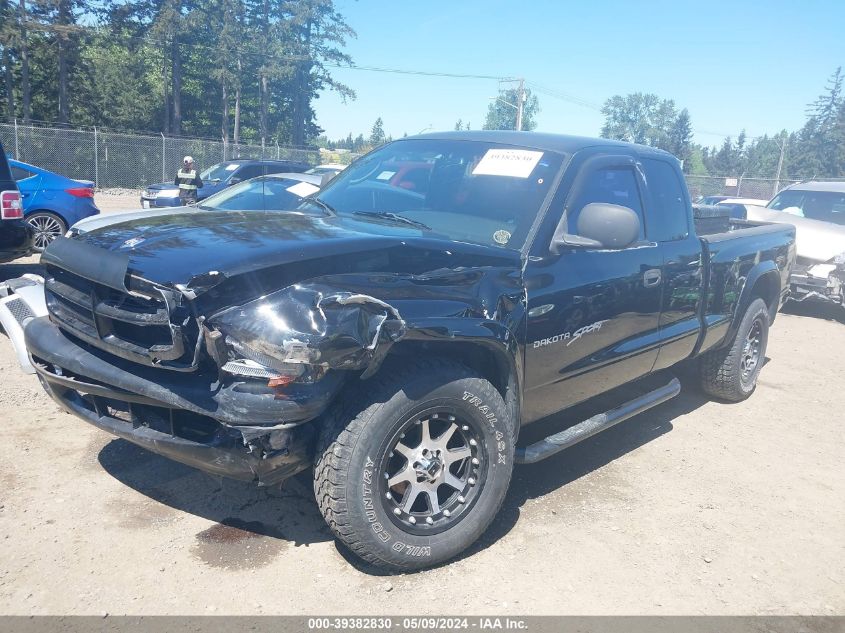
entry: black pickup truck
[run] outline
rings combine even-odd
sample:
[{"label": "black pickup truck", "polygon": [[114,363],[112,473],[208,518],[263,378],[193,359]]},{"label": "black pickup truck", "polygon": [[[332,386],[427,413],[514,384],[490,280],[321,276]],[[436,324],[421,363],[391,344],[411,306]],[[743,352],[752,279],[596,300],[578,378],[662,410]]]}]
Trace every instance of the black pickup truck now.
[{"label": "black pickup truck", "polygon": [[22,201],[17,185],[11,173],[9,164],[1,142],[0,144],[0,263],[6,262],[31,254],[33,246],[33,230],[24,219]]},{"label": "black pickup truck", "polygon": [[[424,135],[387,144],[356,161],[320,192],[292,212],[185,212],[118,223],[53,243],[43,255],[49,316],[32,320],[24,330],[30,357],[47,391],[63,408],[96,426],[150,450],[215,474],[273,485],[313,465],[316,500],[333,533],[365,561],[400,571],[430,566],[455,556],[484,533],[502,503],[514,464],[537,461],[678,394],[681,385],[669,370],[683,362],[698,371],[705,392],[733,402],[750,396],[764,361],[768,329],[786,296],[795,250],[792,226],[727,224],[699,233],[678,161],[663,151],[619,142],[531,133],[463,132]],[[587,401],[604,404],[605,409],[533,443],[518,443],[520,428]],[[661,380],[621,402],[610,397],[624,384]]]}]

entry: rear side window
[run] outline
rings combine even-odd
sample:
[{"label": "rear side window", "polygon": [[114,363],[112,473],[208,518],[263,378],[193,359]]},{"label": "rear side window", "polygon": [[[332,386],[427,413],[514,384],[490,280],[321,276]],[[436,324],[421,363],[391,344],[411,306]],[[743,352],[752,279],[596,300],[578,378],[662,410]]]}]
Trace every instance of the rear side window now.
[{"label": "rear side window", "polygon": [[11,170],[12,177],[17,181],[20,181],[35,175],[35,173],[19,167],[13,166],[12,165]]},{"label": "rear side window", "polygon": [[659,160],[646,158],[641,161],[646,179],[650,198],[646,214],[648,227],[647,234],[648,239],[659,242],[673,241],[685,239],[689,235],[688,212],[684,190],[676,171],[669,163]]},{"label": "rear side window", "polygon": [[640,218],[641,226],[643,226],[643,211],[637,179],[634,170],[628,167],[614,167],[594,170],[590,173],[580,189],[574,202],[569,207],[567,220],[568,232],[572,234],[577,234],[577,225],[581,210],[590,203],[609,203],[627,207],[635,211]]}]

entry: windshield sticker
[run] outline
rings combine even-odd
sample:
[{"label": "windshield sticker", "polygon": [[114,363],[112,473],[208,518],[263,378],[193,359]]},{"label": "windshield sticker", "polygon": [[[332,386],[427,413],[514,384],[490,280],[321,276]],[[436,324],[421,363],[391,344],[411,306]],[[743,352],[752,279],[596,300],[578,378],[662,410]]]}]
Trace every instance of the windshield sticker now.
[{"label": "windshield sticker", "polygon": [[505,230],[497,230],[493,235],[493,239],[497,244],[504,245],[508,243],[511,238],[511,233]]},{"label": "windshield sticker", "polygon": [[391,180],[389,179],[397,173],[394,171],[383,171],[375,178],[378,180],[384,181]]},{"label": "windshield sticker", "polygon": [[305,197],[319,190],[319,187],[307,182],[302,181],[295,184],[287,188],[286,190],[291,193],[300,197]]},{"label": "windshield sticker", "polygon": [[520,178],[528,178],[536,165],[543,156],[543,152],[538,151],[507,149],[489,149],[472,172],[473,175],[483,175],[504,176]]},{"label": "windshield sticker", "polygon": [[238,163],[234,163],[226,166],[225,169],[227,171],[233,171],[238,168],[239,164]]},{"label": "windshield sticker", "polygon": [[567,347],[578,340],[585,335],[599,331],[603,325],[608,320],[602,320],[582,327],[573,332],[567,332],[547,338],[534,341],[533,346],[534,349],[562,342],[566,342]]}]

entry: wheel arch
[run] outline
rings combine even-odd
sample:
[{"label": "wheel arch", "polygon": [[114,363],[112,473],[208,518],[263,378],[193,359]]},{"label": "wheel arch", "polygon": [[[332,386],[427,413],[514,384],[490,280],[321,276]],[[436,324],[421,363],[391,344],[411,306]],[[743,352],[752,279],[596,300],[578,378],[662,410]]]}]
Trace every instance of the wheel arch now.
[{"label": "wheel arch", "polygon": [[383,364],[375,374],[391,370],[391,366],[405,358],[435,358],[448,360],[466,366],[491,383],[501,395],[507,406],[513,422],[515,436],[518,434],[521,416],[521,381],[519,355],[508,345],[494,338],[461,340],[449,337],[441,339],[437,338],[427,340],[409,339],[398,342],[392,346]]},{"label": "wheel arch", "polygon": [[769,314],[769,324],[774,323],[780,304],[781,282],[781,274],[773,260],[759,263],[750,270],[743,287],[726,341],[732,340],[736,333],[748,307],[754,299],[761,298],[766,304]]}]

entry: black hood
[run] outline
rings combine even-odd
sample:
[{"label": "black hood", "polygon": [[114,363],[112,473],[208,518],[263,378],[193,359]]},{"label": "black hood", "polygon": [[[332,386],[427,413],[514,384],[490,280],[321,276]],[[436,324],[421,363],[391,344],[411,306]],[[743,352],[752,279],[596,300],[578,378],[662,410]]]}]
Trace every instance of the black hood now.
[{"label": "black hood", "polygon": [[[136,219],[93,230],[76,237],[90,247],[111,251],[102,257],[116,267],[125,262],[129,273],[153,283],[167,286],[184,285],[200,293],[227,280],[250,281],[254,294],[320,275],[357,272],[380,272],[418,274],[434,270],[489,266],[519,267],[520,255],[516,251],[452,241],[445,237],[417,229],[350,217],[322,217],[298,213],[209,211],[204,213],[190,212]],[[71,270],[79,267],[72,253],[50,247],[45,256],[46,261]],[[88,247],[87,252],[94,254],[98,251]]]}]

